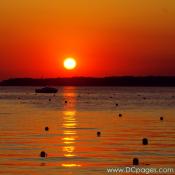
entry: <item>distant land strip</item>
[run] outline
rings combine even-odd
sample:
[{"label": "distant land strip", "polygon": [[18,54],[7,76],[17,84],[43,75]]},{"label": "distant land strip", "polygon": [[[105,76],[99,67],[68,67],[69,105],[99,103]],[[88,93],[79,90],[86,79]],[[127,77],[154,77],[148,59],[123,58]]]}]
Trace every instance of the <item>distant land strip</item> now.
[{"label": "distant land strip", "polygon": [[86,77],[82,77],[62,78],[46,78],[42,79],[28,78],[15,78],[4,80],[0,82],[0,86],[161,86],[166,87],[170,86],[174,87],[175,85],[175,76],[150,76],[140,77],[126,76],[123,76],[119,77],[106,77],[100,78]]}]

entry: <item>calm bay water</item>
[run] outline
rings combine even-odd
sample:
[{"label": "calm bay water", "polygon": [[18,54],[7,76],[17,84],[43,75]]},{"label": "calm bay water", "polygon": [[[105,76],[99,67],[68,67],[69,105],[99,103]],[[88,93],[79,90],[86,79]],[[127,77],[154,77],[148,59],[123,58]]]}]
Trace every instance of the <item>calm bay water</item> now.
[{"label": "calm bay water", "polygon": [[[28,175],[54,175],[58,174],[62,175],[73,174],[77,175],[94,174],[94,175],[107,174],[106,169],[112,167],[132,166],[132,160],[135,156],[139,158],[141,166],[154,167],[175,167],[175,88],[141,87],[59,87],[59,92],[54,96],[50,94],[34,94],[34,87],[0,87],[0,174],[11,175],[17,174]],[[46,151],[49,156],[45,159],[39,157],[41,151]],[[142,140],[145,137],[149,139],[149,145],[143,147]],[[50,128],[48,132],[44,131],[45,125]],[[101,131],[101,138],[96,135],[97,131]],[[164,116],[164,121],[160,121],[160,116]],[[121,113],[123,117],[117,116]]]}]

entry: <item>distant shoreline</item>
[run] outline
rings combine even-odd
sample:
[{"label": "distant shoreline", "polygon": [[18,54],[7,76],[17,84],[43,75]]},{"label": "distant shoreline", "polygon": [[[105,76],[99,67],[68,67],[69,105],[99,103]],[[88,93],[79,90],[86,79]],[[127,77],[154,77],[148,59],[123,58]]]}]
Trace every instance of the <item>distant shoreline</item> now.
[{"label": "distant shoreline", "polygon": [[147,76],[143,77],[125,76],[121,76],[119,77],[105,77],[101,78],[87,77],[82,77],[62,78],[47,78],[43,79],[35,78],[14,78],[6,80],[2,80],[0,83],[0,86],[147,86],[149,87],[154,86],[171,87],[175,87],[175,76]]}]

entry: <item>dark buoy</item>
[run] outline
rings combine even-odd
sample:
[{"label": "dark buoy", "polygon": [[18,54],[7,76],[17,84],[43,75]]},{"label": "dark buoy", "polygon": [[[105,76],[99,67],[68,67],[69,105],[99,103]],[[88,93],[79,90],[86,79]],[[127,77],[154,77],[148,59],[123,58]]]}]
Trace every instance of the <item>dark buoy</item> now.
[{"label": "dark buoy", "polygon": [[101,136],[101,132],[97,132],[97,136],[100,137]]},{"label": "dark buoy", "polygon": [[51,101],[51,99],[48,100]]},{"label": "dark buoy", "polygon": [[65,101],[65,105],[66,104],[69,102]]},{"label": "dark buoy", "polygon": [[138,158],[134,158],[133,161],[133,165],[139,165],[139,159]]},{"label": "dark buoy", "polygon": [[163,121],[165,119],[162,117],[160,117],[160,120]]},{"label": "dark buoy", "polygon": [[118,102],[117,104],[116,102],[116,107],[119,106]]},{"label": "dark buoy", "polygon": [[47,157],[47,155],[43,150],[40,154],[40,157],[45,158]]},{"label": "dark buoy", "polygon": [[119,117],[122,117],[122,114],[119,114]]},{"label": "dark buoy", "polygon": [[143,145],[148,145],[148,139],[146,138],[145,137],[142,141]]},{"label": "dark buoy", "polygon": [[45,131],[49,131],[49,127],[45,127]]}]

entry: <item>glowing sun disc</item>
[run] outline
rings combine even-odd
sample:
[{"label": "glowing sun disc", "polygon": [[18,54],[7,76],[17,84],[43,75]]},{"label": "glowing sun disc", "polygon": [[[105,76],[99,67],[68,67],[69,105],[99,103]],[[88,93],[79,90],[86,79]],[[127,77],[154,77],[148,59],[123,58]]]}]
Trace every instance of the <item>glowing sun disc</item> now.
[{"label": "glowing sun disc", "polygon": [[73,58],[66,58],[64,61],[64,68],[70,70],[74,69],[75,68],[77,64],[75,59]]}]

